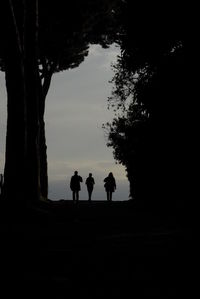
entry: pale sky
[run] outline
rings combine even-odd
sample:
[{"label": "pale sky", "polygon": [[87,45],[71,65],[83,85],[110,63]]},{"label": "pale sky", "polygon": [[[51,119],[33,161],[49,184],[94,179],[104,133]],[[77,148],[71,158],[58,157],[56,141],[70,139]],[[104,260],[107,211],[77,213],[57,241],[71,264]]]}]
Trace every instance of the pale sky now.
[{"label": "pale sky", "polygon": [[[92,198],[99,200],[105,199],[106,195],[103,185],[103,179],[107,176],[109,172],[113,172],[116,179],[117,189],[113,196],[113,200],[128,200],[129,186],[124,167],[115,163],[112,153],[112,148],[107,148],[102,124],[113,119],[114,113],[107,109],[107,99],[111,92],[112,86],[108,81],[112,79],[113,75],[111,68],[111,63],[115,61],[120,49],[113,46],[106,50],[94,44],[90,49],[89,55],[85,60],[78,68],[54,74],[48,95],[47,94],[45,115],[48,163],[49,189],[49,199],[71,199],[71,193],[68,182],[76,169],[83,178],[82,189],[80,193],[80,199],[87,199],[87,193],[85,184],[85,180],[90,172],[92,172],[96,183]],[[4,165],[5,143],[6,119],[6,95],[4,78],[4,74],[0,72],[0,173],[3,172]]]}]

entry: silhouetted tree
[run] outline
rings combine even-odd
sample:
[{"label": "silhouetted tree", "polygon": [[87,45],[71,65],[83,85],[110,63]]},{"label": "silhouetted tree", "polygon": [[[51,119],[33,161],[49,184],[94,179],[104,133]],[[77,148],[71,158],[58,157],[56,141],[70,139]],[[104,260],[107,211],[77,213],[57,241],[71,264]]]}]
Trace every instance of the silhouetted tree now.
[{"label": "silhouetted tree", "polygon": [[108,145],[113,147],[116,160],[125,165],[130,183],[130,193],[131,197],[147,200],[151,198],[157,200],[180,198],[181,185],[184,180],[184,156],[186,155],[185,132],[188,95],[187,80],[185,73],[188,68],[187,42],[185,36],[186,27],[184,6],[178,7],[169,5],[164,10],[156,3],[156,7],[151,4],[143,6],[132,1],[123,1],[119,18],[121,22],[121,34],[118,35],[117,40],[121,48],[121,54],[115,67],[115,75],[113,79],[115,88],[109,101],[110,105],[114,106],[118,114],[111,124],[106,125],[108,137]]},{"label": "silhouetted tree", "polygon": [[38,87],[38,74],[37,70],[38,50],[38,10],[37,1],[14,1],[2,1],[1,20],[1,27],[3,43],[1,46],[1,58],[2,68],[5,72],[6,83],[8,103],[7,135],[6,140],[6,161],[4,175],[4,195],[11,198],[14,197],[9,195],[19,195],[19,199],[27,197],[32,198],[39,198],[40,194],[39,179],[39,156],[38,127],[39,121],[38,108],[39,104]]},{"label": "silhouetted tree", "polygon": [[114,11],[117,1],[98,0],[94,1],[82,1],[76,0],[68,2],[66,7],[66,1],[59,1],[55,3],[47,1],[40,1],[20,0],[16,2],[11,0],[2,2],[1,18],[2,44],[0,51],[0,57],[1,69],[5,71],[8,97],[8,115],[6,149],[5,180],[5,193],[8,198],[15,194],[22,198],[27,196],[32,198],[47,197],[47,165],[44,116],[46,95],[47,95],[53,73],[76,67],[83,61],[88,52],[89,44],[98,43],[104,47],[108,46],[112,41],[113,19]]},{"label": "silhouetted tree", "polygon": [[[122,112],[123,114],[113,119],[112,123],[107,123],[103,125],[108,139],[107,145],[113,148],[114,157],[120,164],[124,165],[126,170],[128,179],[130,183],[130,198],[134,198],[139,196],[137,190],[139,178],[138,169],[142,169],[142,161],[144,165],[147,158],[144,154],[148,140],[148,134],[150,127],[149,116],[147,112],[142,105],[136,102],[132,102],[128,108]],[[140,156],[142,159],[138,160]]]}]

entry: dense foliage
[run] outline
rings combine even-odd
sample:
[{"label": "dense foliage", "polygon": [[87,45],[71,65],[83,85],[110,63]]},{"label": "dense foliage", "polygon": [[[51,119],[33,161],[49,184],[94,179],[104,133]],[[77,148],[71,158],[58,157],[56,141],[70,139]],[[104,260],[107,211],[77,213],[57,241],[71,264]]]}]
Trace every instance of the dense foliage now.
[{"label": "dense foliage", "polygon": [[137,5],[132,1],[124,1],[119,19],[121,20],[121,32],[118,36],[118,42],[121,48],[121,54],[114,68],[115,74],[112,81],[114,88],[108,104],[114,108],[117,114],[112,123],[104,124],[108,139],[108,146],[113,147],[113,151],[116,161],[125,165],[130,183],[130,197],[146,201],[150,199],[159,200],[162,196],[162,200],[171,198],[172,190],[175,195],[180,189],[178,176],[182,178],[182,156],[185,151],[184,128],[186,124],[185,116],[187,109],[187,80],[185,74],[187,67],[187,52],[185,15],[186,11],[183,5],[179,7],[169,5],[164,9],[158,5],[156,7],[151,4],[144,6]]}]

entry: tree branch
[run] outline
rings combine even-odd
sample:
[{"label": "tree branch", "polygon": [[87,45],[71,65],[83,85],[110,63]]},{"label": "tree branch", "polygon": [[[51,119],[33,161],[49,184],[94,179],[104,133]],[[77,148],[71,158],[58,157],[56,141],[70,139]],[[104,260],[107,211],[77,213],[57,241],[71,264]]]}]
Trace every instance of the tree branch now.
[{"label": "tree branch", "polygon": [[17,24],[16,18],[14,10],[14,8],[12,0],[9,0],[9,4],[10,8],[13,21],[14,25],[14,27],[16,35],[17,43],[20,54],[23,55],[23,48],[20,36],[19,30]]}]

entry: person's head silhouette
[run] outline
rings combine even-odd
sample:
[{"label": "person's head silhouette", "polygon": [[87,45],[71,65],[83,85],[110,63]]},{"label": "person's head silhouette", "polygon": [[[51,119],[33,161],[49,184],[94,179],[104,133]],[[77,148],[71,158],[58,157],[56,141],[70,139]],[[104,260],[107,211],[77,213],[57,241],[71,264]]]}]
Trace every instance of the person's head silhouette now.
[{"label": "person's head silhouette", "polygon": [[89,173],[89,177],[92,177],[92,173]]},{"label": "person's head silhouette", "polygon": [[74,175],[78,175],[78,171],[76,171],[75,170]]},{"label": "person's head silhouette", "polygon": [[109,174],[109,177],[113,177],[113,173],[111,171]]}]

